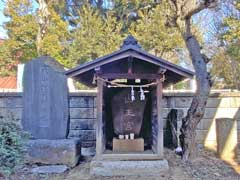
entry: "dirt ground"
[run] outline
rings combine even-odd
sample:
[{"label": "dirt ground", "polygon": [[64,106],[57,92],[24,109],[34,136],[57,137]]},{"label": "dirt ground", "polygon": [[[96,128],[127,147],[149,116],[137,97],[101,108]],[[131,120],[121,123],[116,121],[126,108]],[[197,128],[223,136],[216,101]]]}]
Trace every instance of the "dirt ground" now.
[{"label": "dirt ground", "polygon": [[11,180],[240,180],[240,175],[235,170],[240,167],[236,162],[234,167],[215,157],[213,153],[201,150],[198,155],[198,158],[191,162],[192,163],[184,164],[182,163],[181,158],[172,151],[168,149],[165,149],[165,156],[169,163],[169,173],[164,176],[156,177],[152,177],[141,175],[137,176],[125,177],[97,177],[89,175],[89,169],[91,158],[86,159],[80,162],[78,166],[70,170],[63,174],[57,175],[52,175],[42,174],[38,175],[30,173],[32,167],[26,166],[18,170],[15,174],[10,177]]}]

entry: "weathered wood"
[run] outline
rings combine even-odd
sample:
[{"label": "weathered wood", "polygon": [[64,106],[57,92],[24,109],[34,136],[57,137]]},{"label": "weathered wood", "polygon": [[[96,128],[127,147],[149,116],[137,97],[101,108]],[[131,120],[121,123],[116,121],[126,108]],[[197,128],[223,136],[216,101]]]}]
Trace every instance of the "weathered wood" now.
[{"label": "weathered wood", "polygon": [[[95,67],[99,67],[106,64],[116,61],[120,59],[123,59],[128,57],[132,54],[128,51],[128,52],[116,54],[115,56],[111,55],[112,56],[108,55],[110,56],[105,56],[101,58],[94,60],[94,64],[98,64],[93,66],[92,67],[93,60],[91,63],[87,63],[81,66],[81,68],[77,67],[70,70],[65,74],[70,77],[75,77],[81,74],[91,70],[95,68]],[[101,60],[102,59],[106,59],[106,62]]]},{"label": "weathered wood", "polygon": [[[177,74],[176,75],[176,76],[189,77],[191,77],[191,75],[189,76],[189,72],[184,71],[187,70],[183,68],[174,64],[169,63],[167,64],[162,64],[162,66],[161,67],[165,69],[169,70]],[[156,65],[159,65],[159,59],[156,57],[152,55],[144,53],[140,51],[134,52],[136,51],[132,52],[132,56],[139,59],[143,60],[147,62],[152,63]]]},{"label": "weathered wood", "polygon": [[133,60],[131,56],[128,58],[128,73],[131,74],[132,74],[133,62]]},{"label": "weathered wood", "polygon": [[104,150],[105,144],[103,144],[103,112],[103,81],[100,79],[98,79],[97,82],[98,91],[97,96],[97,118],[96,135],[96,153],[98,159],[102,154]]},{"label": "weathered wood", "polygon": [[[93,82],[88,79],[93,79],[94,73],[94,68],[99,67],[103,67],[105,73],[113,71],[117,73],[120,69],[122,73],[123,72],[130,74],[136,72],[142,73],[153,72],[155,73],[158,68],[160,67],[167,70],[166,74],[167,78],[166,83],[177,82],[186,78],[191,78],[194,73],[188,70],[162,59],[152,55],[148,53],[140,48],[136,48],[136,47],[131,45],[113,53],[90,62],[82,65],[73,69],[69,70],[66,74],[71,77],[74,77],[82,82],[88,86],[97,86],[91,83]],[[133,59],[133,62],[128,61],[128,59]],[[136,40],[133,42],[138,44]]]},{"label": "weathered wood", "polygon": [[126,139],[118,139],[114,138],[113,141],[113,152],[143,152],[144,150],[144,139],[142,138],[132,139],[134,140]]},{"label": "weathered wood", "polygon": [[97,75],[101,74],[101,67],[99,66],[94,69],[97,74]]},{"label": "weathered wood", "polygon": [[161,112],[162,104],[162,83],[160,79],[157,79],[158,84],[157,85],[156,98],[157,96],[157,118],[158,126],[157,124],[158,130],[157,147],[157,154],[161,156],[163,156],[163,120]]},{"label": "weathered wood", "polygon": [[105,73],[101,74],[102,79],[103,78],[110,79],[151,79],[151,80],[160,78],[162,76],[155,74],[147,74],[141,73],[143,74],[137,73],[139,74],[135,73],[130,74],[126,73]]}]

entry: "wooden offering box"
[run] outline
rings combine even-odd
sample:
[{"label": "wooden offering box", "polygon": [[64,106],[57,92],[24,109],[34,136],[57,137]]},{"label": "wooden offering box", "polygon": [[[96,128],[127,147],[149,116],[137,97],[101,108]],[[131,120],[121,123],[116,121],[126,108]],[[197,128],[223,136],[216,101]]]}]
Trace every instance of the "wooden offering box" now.
[{"label": "wooden offering box", "polygon": [[142,138],[132,139],[134,140],[126,139],[118,139],[114,138],[113,141],[113,152],[143,152],[144,150],[144,139]]}]

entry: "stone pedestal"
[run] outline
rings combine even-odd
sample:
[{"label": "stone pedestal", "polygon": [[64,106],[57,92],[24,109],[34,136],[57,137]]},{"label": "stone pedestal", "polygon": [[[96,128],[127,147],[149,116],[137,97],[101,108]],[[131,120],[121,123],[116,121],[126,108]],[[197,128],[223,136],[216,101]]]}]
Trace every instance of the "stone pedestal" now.
[{"label": "stone pedestal", "polygon": [[168,174],[169,168],[167,160],[146,161],[117,161],[97,160],[93,160],[90,165],[90,173],[91,175],[102,176],[136,176],[140,175],[147,176],[159,176]]},{"label": "stone pedestal", "polygon": [[27,149],[27,156],[26,158],[28,163],[38,163],[52,165],[57,165],[61,164],[69,166],[69,167],[73,167],[77,165],[81,154],[81,150],[80,141],[75,139],[71,139],[53,140],[37,139],[39,140],[29,140],[26,145]]}]

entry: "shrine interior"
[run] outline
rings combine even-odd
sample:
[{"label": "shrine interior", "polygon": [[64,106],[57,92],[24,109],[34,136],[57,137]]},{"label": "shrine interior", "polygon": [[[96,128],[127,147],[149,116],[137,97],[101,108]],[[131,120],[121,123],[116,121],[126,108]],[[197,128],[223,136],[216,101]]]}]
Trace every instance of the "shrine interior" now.
[{"label": "shrine interior", "polygon": [[[135,134],[134,140],[140,138],[144,140],[144,151],[149,153],[153,153],[152,146],[153,137],[152,128],[154,125],[152,121],[152,117],[154,116],[153,105],[156,90],[156,86],[144,87],[133,87],[134,93],[134,101],[132,101],[131,96],[131,89],[132,91],[131,85],[135,85],[139,86],[150,83],[148,80],[126,80],[125,78],[125,83],[121,82],[128,85],[131,87],[110,87],[107,82],[103,89],[103,117],[104,129],[105,147],[105,153],[133,153],[131,150],[127,151],[121,152],[121,150],[116,150],[113,152],[113,139],[119,139],[119,135],[114,129],[114,121],[114,117],[119,116],[118,118],[121,122],[115,124],[115,126],[120,126],[126,124],[125,129],[129,128],[129,130],[126,134],[134,133],[135,132],[130,130],[135,127],[129,127],[127,123],[131,123],[135,117],[135,115],[142,119],[134,122],[140,123],[140,130],[139,134]],[[144,94],[144,99],[141,99],[141,88]],[[125,106],[126,101],[133,105]],[[143,106],[143,107],[137,109],[136,105]],[[115,102],[114,99],[120,99],[119,101]],[[135,148],[134,152],[136,151],[141,152],[136,149]],[[124,99],[123,102],[121,99]],[[134,126],[134,123],[133,124],[130,124]],[[117,82],[116,80],[113,82]],[[125,135],[124,133],[121,135]],[[156,107],[156,101],[155,104]]]}]

